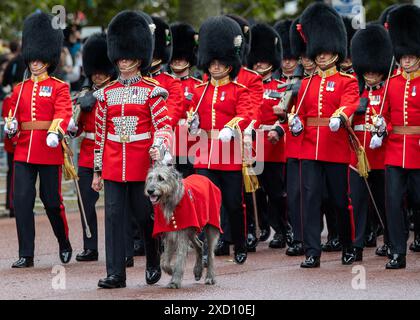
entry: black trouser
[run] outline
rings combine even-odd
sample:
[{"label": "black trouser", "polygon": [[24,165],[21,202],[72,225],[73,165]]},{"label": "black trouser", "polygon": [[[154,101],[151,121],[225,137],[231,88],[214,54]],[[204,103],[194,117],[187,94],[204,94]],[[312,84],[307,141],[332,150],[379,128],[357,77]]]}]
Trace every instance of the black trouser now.
[{"label": "black trouser", "polygon": [[133,210],[129,201],[127,201],[126,210],[126,255],[128,257],[134,257],[134,245],[136,244],[140,246],[144,247],[144,234],[139,215],[136,215]]},{"label": "black trouser", "polygon": [[285,164],[283,163],[265,162],[263,171],[259,176],[259,180],[264,190],[268,196],[268,215],[269,223],[276,233],[281,233],[284,237],[286,234],[286,227],[288,223],[287,215],[286,196],[286,188],[284,171],[285,169]]},{"label": "black trouser", "polygon": [[143,228],[145,242],[146,258],[146,268],[158,267],[160,262],[158,247],[158,240],[152,238],[153,226],[153,222],[152,218],[153,212],[153,208],[151,202],[144,194],[144,182],[133,182],[123,183],[105,180],[104,184],[105,188],[105,236],[107,276],[116,275],[126,280],[125,260],[126,256],[126,241],[128,214],[126,207],[128,202],[138,218]]},{"label": "black trouser", "polygon": [[[365,233],[368,221],[368,215],[377,215],[374,205],[371,201],[369,191],[367,188],[365,179],[361,177],[356,171],[350,169],[350,184],[352,205],[354,214],[355,224],[355,235],[354,246],[360,248],[364,248],[365,238]],[[384,236],[384,243],[388,243],[388,239],[386,227],[385,208],[385,174],[384,170],[373,170],[369,172],[369,176],[367,180],[380,215],[382,220],[385,225]]]},{"label": "black trouser", "polygon": [[81,217],[82,224],[83,228],[83,236],[84,250],[90,249],[91,250],[98,250],[98,240],[97,219],[97,215],[95,205],[99,198],[99,193],[92,189],[93,172],[93,168],[82,167],[78,167],[79,185],[87,222],[91,233],[91,238],[86,237],[85,227],[85,222],[82,216]]},{"label": "black trouser", "polygon": [[15,162],[14,208],[15,208],[16,221],[19,244],[19,257],[34,257],[35,223],[33,210],[35,205],[36,191],[35,187],[38,174],[40,178],[40,198],[44,205],[49,220],[52,226],[55,236],[57,237],[60,248],[63,249],[68,247],[68,228],[61,196],[61,166],[55,165],[38,165],[20,162]]},{"label": "black trouser", "polygon": [[14,153],[9,153],[8,151],[7,156],[7,162],[8,166],[7,177],[6,186],[7,190],[6,195],[6,209],[12,209],[13,211],[13,163]]},{"label": "black trouser", "polygon": [[294,241],[303,242],[303,218],[301,208],[301,191],[300,170],[301,172],[300,163],[300,159],[290,158],[287,161],[287,200],[288,210],[289,216],[293,231],[294,237]]},{"label": "black trouser", "polygon": [[235,251],[242,251],[246,250],[246,231],[245,214],[243,206],[243,198],[242,194],[243,188],[242,171],[225,171],[202,169],[198,169],[196,173],[207,177],[221,190],[222,196],[222,213],[225,212],[231,228],[232,240],[235,247]]},{"label": "black trouser", "polygon": [[[257,205],[258,219],[260,229],[266,230],[270,228],[267,205],[267,194],[261,187],[255,193]],[[251,233],[258,237],[260,236],[256,234],[255,215],[254,210],[252,193],[247,193],[246,194],[244,190],[244,197],[246,208],[246,212],[247,230],[248,234]]]},{"label": "black trouser", "polygon": [[321,209],[321,226],[324,222],[323,218],[324,214],[328,233],[327,237],[328,241],[334,239],[338,238],[338,221],[337,214],[330,198],[327,183],[326,177],[325,176],[323,187],[323,193]]},{"label": "black trouser", "polygon": [[321,212],[323,185],[326,182],[329,198],[334,209],[338,214],[338,228],[340,240],[344,248],[352,247],[352,215],[349,209],[349,203],[348,190],[349,186],[348,179],[348,164],[332,163],[310,160],[302,160],[301,164],[302,198],[302,207],[304,220],[303,227],[303,232],[305,252],[306,256],[321,256]]},{"label": "black trouser", "polygon": [[387,166],[385,171],[386,181],[386,214],[388,225],[388,235],[392,254],[401,254],[405,255],[407,250],[407,242],[409,234],[409,229],[406,217],[403,210],[404,198],[408,194],[410,194],[411,205],[415,211],[420,209],[420,169],[405,169],[401,167]]}]

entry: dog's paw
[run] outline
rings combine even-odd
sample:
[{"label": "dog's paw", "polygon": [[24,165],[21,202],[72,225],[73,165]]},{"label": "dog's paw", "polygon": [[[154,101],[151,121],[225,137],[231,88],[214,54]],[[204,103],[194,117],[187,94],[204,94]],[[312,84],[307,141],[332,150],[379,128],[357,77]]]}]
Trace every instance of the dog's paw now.
[{"label": "dog's paw", "polygon": [[203,268],[202,263],[199,263],[195,265],[193,271],[195,278],[196,282],[197,281],[201,280],[203,271]]},{"label": "dog's paw", "polygon": [[170,282],[167,286],[167,288],[172,289],[178,289],[182,286],[180,285],[182,284],[174,282]]},{"label": "dog's paw", "polygon": [[206,278],[205,283],[207,285],[214,285],[216,282],[217,281],[213,278]]}]

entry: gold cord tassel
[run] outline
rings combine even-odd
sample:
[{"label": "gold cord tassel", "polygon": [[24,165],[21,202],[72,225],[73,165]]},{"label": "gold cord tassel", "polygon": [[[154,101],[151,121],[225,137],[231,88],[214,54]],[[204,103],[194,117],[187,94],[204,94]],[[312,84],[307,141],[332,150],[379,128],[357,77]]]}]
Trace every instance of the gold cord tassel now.
[{"label": "gold cord tassel", "polygon": [[77,174],[74,166],[72,160],[73,153],[65,141],[65,139],[62,140],[62,144],[64,151],[64,158],[63,171],[65,180],[78,180],[78,176]]},{"label": "gold cord tassel", "polygon": [[260,188],[258,179],[254,172],[252,168],[250,167],[245,163],[243,163],[242,171],[245,190],[246,193],[251,193],[255,192]]},{"label": "gold cord tassel", "polygon": [[360,145],[357,149],[356,154],[357,152],[357,157],[358,161],[357,166],[359,173],[360,176],[364,178],[367,178],[369,174],[370,168],[369,162],[364,147]]}]

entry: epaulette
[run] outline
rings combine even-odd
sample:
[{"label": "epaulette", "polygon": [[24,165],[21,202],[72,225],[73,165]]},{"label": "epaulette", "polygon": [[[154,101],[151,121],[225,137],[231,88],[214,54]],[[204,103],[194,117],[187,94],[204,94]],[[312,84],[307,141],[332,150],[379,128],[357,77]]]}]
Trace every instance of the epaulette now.
[{"label": "epaulette", "polygon": [[400,74],[402,73],[396,73],[398,74],[393,75],[388,79],[391,79],[402,75]]},{"label": "epaulette", "polygon": [[353,76],[353,75],[342,72],[339,72],[341,76],[342,75],[353,79],[355,79],[357,78]]},{"label": "epaulette", "polygon": [[208,82],[203,82],[195,86],[197,88],[208,84],[210,82],[206,81]]},{"label": "epaulette", "polygon": [[245,67],[243,69],[254,74],[259,76],[259,73],[253,70],[249,69]]},{"label": "epaulette", "polygon": [[152,78],[148,77],[143,77],[142,79],[147,83],[151,85],[160,86],[160,85],[159,81],[156,80]]},{"label": "epaulette", "polygon": [[246,86],[242,84],[237,82],[238,81],[235,81],[231,82],[243,88],[248,88]]},{"label": "epaulette", "polygon": [[62,80],[52,76],[51,78],[61,83],[66,83],[66,82]]},{"label": "epaulette", "polygon": [[15,85],[16,86],[23,84],[23,83],[28,81],[29,80],[31,79],[29,78],[25,80],[20,82]]},{"label": "epaulette", "polygon": [[202,83],[203,81],[199,79],[192,76],[190,78],[194,79],[194,80],[199,82]]},{"label": "epaulette", "polygon": [[173,78],[174,79],[179,79],[177,77],[167,72],[164,72],[164,74],[169,76]]}]

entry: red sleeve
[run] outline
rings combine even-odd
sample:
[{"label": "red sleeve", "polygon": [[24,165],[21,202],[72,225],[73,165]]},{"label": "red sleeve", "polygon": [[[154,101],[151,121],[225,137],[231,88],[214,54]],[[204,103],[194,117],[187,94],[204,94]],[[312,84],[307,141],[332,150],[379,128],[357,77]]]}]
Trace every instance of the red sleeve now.
[{"label": "red sleeve", "polygon": [[353,78],[346,81],[340,101],[340,105],[337,111],[339,114],[344,116],[347,120],[354,114],[357,109],[359,105],[360,98],[359,97],[359,91],[357,79]]},{"label": "red sleeve", "polygon": [[97,96],[95,122],[95,135],[94,158],[94,172],[102,172],[102,163],[103,151],[105,142],[106,134],[106,122],[107,108],[106,103],[104,97],[103,89],[101,89],[102,100],[100,96]]},{"label": "red sleeve", "polygon": [[251,101],[252,107],[252,112],[251,119],[254,120],[258,120],[259,116],[263,102],[264,87],[263,86],[262,77],[258,75],[252,75],[251,80],[248,84],[249,93]]},{"label": "red sleeve", "polygon": [[57,87],[56,99],[54,105],[54,113],[53,122],[50,127],[48,131],[50,133],[54,133],[58,134],[60,133],[64,135],[66,133],[69,122],[72,116],[72,104],[70,94],[70,89],[68,83],[60,83]]},{"label": "red sleeve", "polygon": [[165,100],[168,94],[166,90],[165,90],[160,87],[156,86],[152,91],[149,98],[149,104],[154,132],[154,139],[163,138],[166,148],[169,149],[172,143],[172,131],[171,120]]},{"label": "red sleeve", "polygon": [[[20,85],[16,85],[13,90],[12,94],[9,101],[9,107],[6,115],[4,116],[7,117],[10,109],[12,111],[12,115],[14,114],[17,102],[17,98],[18,98],[21,87],[23,84],[22,82]],[[19,123],[19,112],[16,112],[15,118]]]},{"label": "red sleeve", "polygon": [[236,119],[241,119],[238,123],[238,125],[242,131],[246,129],[249,125],[252,119],[253,109],[253,105],[251,104],[250,93],[248,88],[244,87],[241,87],[237,89],[237,95],[236,114],[235,118],[231,120],[233,121]]},{"label": "red sleeve", "polygon": [[183,93],[181,81],[178,79],[172,79],[172,77],[167,89],[169,93],[168,100],[167,98],[166,105],[169,111],[169,115],[171,118],[171,123],[172,127],[176,126],[182,117],[183,113]]}]

